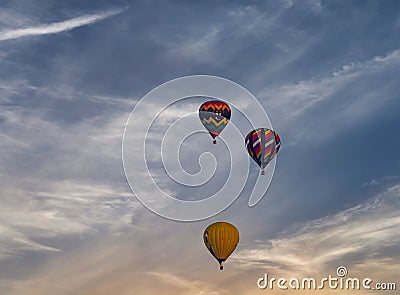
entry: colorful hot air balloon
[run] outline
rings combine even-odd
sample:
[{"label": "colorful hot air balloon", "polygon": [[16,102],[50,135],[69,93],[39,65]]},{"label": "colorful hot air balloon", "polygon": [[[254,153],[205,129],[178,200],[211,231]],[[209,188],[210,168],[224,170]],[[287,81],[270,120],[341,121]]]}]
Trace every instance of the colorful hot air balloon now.
[{"label": "colorful hot air balloon", "polygon": [[213,139],[213,143],[216,144],[216,138],[222,131],[229,122],[231,115],[231,110],[228,104],[222,101],[216,100],[211,100],[213,101],[208,101],[202,104],[199,109],[199,117],[201,121],[204,126],[209,132]]},{"label": "colorful hot air balloon", "polygon": [[280,140],[279,135],[275,132],[267,128],[259,128],[249,132],[245,139],[245,145],[250,156],[261,168],[261,174],[264,175],[265,174],[264,169],[267,165],[275,156],[278,152],[280,147]]},{"label": "colorful hot air balloon", "polygon": [[212,224],[205,229],[203,236],[204,242],[207,248],[214,257],[216,258],[220,265],[220,270],[223,270],[222,262],[224,262],[231,254],[235,249],[239,241],[239,233],[236,227],[229,223],[225,222],[217,222]]}]

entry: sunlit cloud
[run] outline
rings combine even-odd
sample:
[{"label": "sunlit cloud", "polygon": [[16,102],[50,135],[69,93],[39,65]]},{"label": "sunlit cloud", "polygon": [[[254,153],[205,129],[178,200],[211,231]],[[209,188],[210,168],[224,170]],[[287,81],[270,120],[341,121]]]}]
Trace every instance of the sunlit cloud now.
[{"label": "sunlit cloud", "polygon": [[400,248],[400,239],[397,234],[400,229],[400,185],[395,185],[368,201],[330,216],[300,224],[287,230],[278,237],[268,241],[258,241],[256,247],[247,247],[231,259],[241,268],[249,269],[254,268],[265,268],[270,271],[283,273],[287,272],[308,274],[325,272],[332,266],[349,263],[349,267],[360,264],[366,264],[371,260],[387,259],[384,251],[391,247]]}]

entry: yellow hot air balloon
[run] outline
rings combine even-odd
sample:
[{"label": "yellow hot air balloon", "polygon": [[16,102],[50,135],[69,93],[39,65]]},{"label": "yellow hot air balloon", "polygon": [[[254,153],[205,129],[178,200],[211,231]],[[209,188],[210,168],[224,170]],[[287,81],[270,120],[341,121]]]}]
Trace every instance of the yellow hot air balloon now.
[{"label": "yellow hot air balloon", "polygon": [[235,226],[229,223],[225,222],[217,222],[212,224],[205,229],[203,236],[204,242],[207,248],[214,257],[216,258],[220,265],[220,270],[223,270],[222,262],[224,262],[231,254],[235,249],[239,241],[239,232]]}]

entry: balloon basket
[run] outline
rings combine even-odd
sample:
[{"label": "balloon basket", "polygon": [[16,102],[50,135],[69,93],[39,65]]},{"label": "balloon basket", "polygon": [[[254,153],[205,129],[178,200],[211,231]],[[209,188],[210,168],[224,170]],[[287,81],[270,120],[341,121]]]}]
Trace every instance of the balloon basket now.
[{"label": "balloon basket", "polygon": [[265,175],[265,171],[263,169],[260,174],[263,175]]},{"label": "balloon basket", "polygon": [[213,144],[216,144],[217,143],[216,140],[213,140]]}]

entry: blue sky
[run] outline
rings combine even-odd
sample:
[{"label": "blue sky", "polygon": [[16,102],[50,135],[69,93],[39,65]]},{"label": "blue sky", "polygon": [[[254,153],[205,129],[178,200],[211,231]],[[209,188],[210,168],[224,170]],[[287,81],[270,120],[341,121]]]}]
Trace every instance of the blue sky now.
[{"label": "blue sky", "polygon": [[[397,281],[399,272],[400,188],[399,128],[400,1],[326,1],[308,0],[256,1],[250,4],[239,1],[204,2],[168,1],[47,1],[3,1],[0,5],[0,199],[0,294],[14,294],[254,294],[258,292],[256,281],[266,271],[277,276],[328,275],[335,272],[338,265],[346,265],[353,275],[367,275],[382,281]],[[274,178],[266,196],[253,209],[247,206],[251,183],[232,206],[212,219],[191,223],[175,222],[158,217],[140,204],[131,192],[122,169],[121,148],[124,126],[133,107],[150,90],[171,79],[196,74],[214,75],[230,79],[248,89],[259,100],[282,139],[282,147],[278,156]],[[241,240],[237,250],[228,261],[222,274],[202,243],[202,232],[206,226],[216,220],[228,220],[240,229]],[[175,192],[181,198],[187,197],[188,188],[178,186],[165,175],[160,164],[154,163],[153,170],[164,189]],[[217,189],[224,178],[225,158],[221,169],[206,188],[197,188],[196,194]],[[190,146],[182,150],[183,166],[192,172],[199,168],[190,161]],[[209,151],[213,146],[192,138],[186,143],[196,145],[196,153]],[[250,168],[254,180],[259,168],[252,162]],[[193,105],[187,104],[179,112],[191,109]],[[222,146],[216,153],[224,158]]]}]

